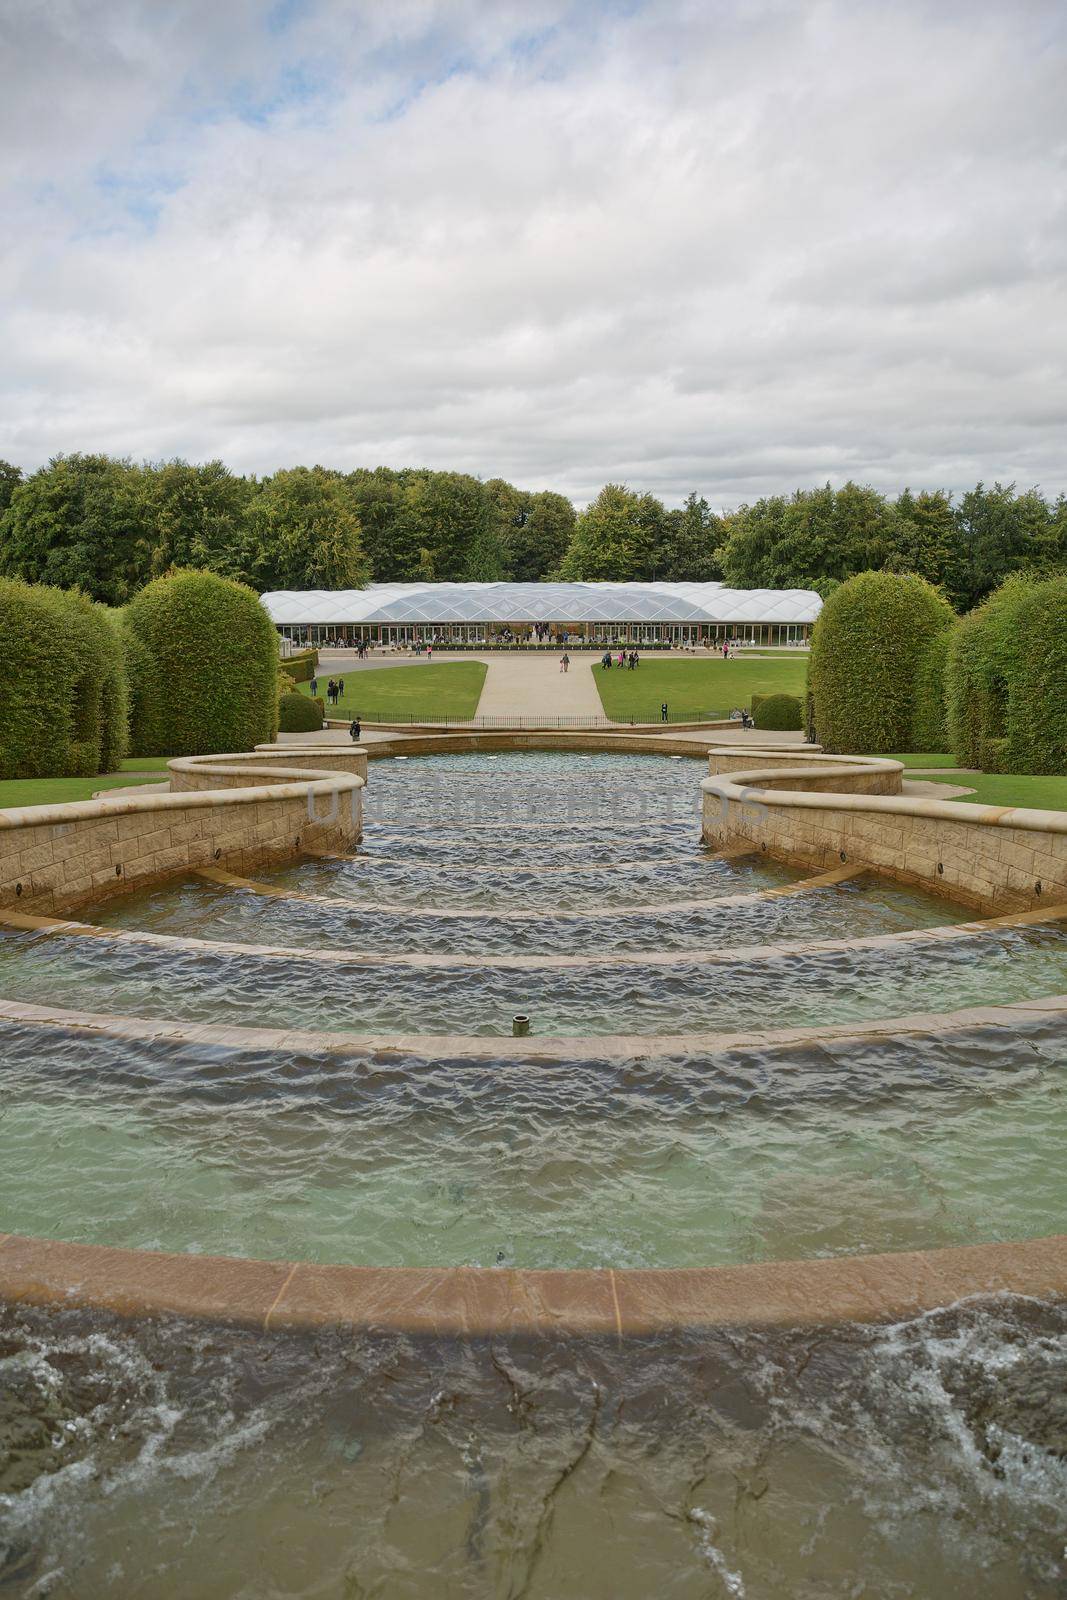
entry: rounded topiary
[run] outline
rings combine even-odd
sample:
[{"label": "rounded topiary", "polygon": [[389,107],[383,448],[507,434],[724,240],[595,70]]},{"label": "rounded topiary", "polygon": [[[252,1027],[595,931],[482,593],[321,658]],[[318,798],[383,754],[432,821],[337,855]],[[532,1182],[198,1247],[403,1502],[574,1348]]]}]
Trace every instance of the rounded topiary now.
[{"label": "rounded topiary", "polygon": [[245,586],[205,572],[177,571],[147,585],[124,610],[124,625],[148,654],[140,658],[143,680],[134,695],[133,734],[136,755],[188,755],[247,750],[274,739],[277,729],[277,632],[255,593]]},{"label": "rounded topiary", "polygon": [[0,777],[88,776],[118,768],[126,749],[125,679],[118,644],[105,609],[78,592],[0,579]]},{"label": "rounded topiary", "polygon": [[955,614],[941,594],[918,576],[871,571],[850,578],[829,594],[813,630],[809,667],[817,736],[826,751],[836,753],[870,753],[905,752],[914,748],[918,684],[926,654],[936,638],[953,624]]},{"label": "rounded topiary", "polygon": [[798,696],[783,693],[759,697],[753,697],[753,719],[757,730],[798,731],[803,727],[803,716],[801,702]]},{"label": "rounded topiary", "polygon": [[319,702],[299,693],[288,693],[281,696],[279,703],[279,731],[287,733],[317,731],[321,730],[323,723],[321,707]]}]

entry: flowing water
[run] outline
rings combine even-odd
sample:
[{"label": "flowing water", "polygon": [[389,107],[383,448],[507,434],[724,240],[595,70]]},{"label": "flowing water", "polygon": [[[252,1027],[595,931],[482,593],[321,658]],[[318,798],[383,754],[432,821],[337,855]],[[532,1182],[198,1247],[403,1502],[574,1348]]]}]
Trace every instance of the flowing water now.
[{"label": "flowing water", "polygon": [[[775,897],[802,876],[759,857],[714,861],[699,844],[699,762],[524,754],[441,758],[372,765],[365,837],[355,860],[306,862],[264,876],[286,899],[193,879],[96,907],[101,926],[249,945],[247,952],[11,932],[0,938],[3,995],[107,1013],[347,1032],[345,1049],[262,1049],[120,1038],[14,1023],[0,1029],[0,1228],[84,1242],[322,1262],[572,1268],[703,1266],[1018,1239],[1067,1230],[1067,1036],[1053,1013],[1021,1013],[1017,1027],[760,1045],[761,1031],[1036,998],[1067,989],[1067,940],[1057,926],[831,951],[802,948],[813,940],[863,939],[962,920],[959,907],[870,877]],[[943,1600],[1065,1600],[1067,1579],[1067,1308],[1002,1296],[889,1327],[680,1333],[655,1339],[438,1341],[332,1332],[303,1337],[59,1312],[0,1310],[0,1597],[367,1600]],[[363,1033],[500,1035],[521,1010],[538,1034],[580,1036],[567,1059],[466,1057],[445,1039],[416,1055],[360,1044]],[[628,1055],[597,1054],[597,1034],[635,1034]],[[659,1046],[654,1034],[704,1034],[700,1049]]]},{"label": "flowing water", "polygon": [[0,1314],[0,1594],[56,1600],[251,1600],[282,1596],[313,1600],[721,1600],[947,1600],[1061,1600],[1067,1580],[1064,1547],[1067,1482],[1067,1312],[1018,1299],[879,1328],[703,1334],[617,1345],[596,1340],[449,1344],[335,1333],[304,1339],[154,1323],[133,1326],[71,1314]]}]

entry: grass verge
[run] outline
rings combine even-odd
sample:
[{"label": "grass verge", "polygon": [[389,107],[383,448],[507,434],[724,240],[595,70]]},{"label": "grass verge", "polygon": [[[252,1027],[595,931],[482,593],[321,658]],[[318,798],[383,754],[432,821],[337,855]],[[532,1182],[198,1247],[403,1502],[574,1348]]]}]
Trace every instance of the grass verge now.
[{"label": "grass verge", "polygon": [[[344,682],[344,692],[336,710],[327,704],[327,716],[336,718],[357,715],[368,721],[414,721],[463,720],[475,717],[487,669],[483,662],[435,662],[406,667],[394,667],[340,674]],[[327,686],[331,673],[319,673],[317,694],[325,700]],[[297,685],[297,692],[310,694],[310,684]]]},{"label": "grass verge", "polygon": [[671,660],[643,657],[637,670],[595,667],[592,672],[606,715],[616,721],[659,722],[661,704],[666,701],[673,716],[684,710],[695,717],[727,717],[735,707],[748,707],[753,694],[787,693],[804,696],[807,667],[806,658],[789,657],[781,659]]}]

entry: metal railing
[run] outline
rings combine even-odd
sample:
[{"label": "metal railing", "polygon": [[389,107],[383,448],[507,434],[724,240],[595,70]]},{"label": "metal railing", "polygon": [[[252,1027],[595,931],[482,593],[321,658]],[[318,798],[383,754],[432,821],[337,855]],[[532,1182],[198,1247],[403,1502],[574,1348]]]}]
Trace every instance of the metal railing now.
[{"label": "metal railing", "polygon": [[[559,714],[555,715],[492,715],[469,718],[442,717],[431,710],[424,716],[408,709],[403,712],[360,709],[359,722],[369,727],[379,724],[465,730],[510,730],[525,731],[548,730],[589,730],[624,731],[628,728],[666,726],[678,724],[704,724],[730,721],[728,713],[690,710],[669,710],[665,718],[657,708],[650,707],[647,720],[636,718],[619,721],[600,715]],[[335,708],[326,705],[327,719],[346,726],[351,719],[336,714]]]}]

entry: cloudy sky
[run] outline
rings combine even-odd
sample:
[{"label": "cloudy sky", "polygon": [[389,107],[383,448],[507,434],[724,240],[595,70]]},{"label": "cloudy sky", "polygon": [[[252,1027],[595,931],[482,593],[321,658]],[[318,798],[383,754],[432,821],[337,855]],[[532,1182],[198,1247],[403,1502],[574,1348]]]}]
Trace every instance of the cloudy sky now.
[{"label": "cloudy sky", "polygon": [[677,499],[696,488],[718,505],[823,480],[961,487],[984,477],[1067,490],[1067,75],[1067,5],[1055,0],[488,0],[0,0],[0,455],[31,469],[59,451],[100,450],[136,457],[221,458],[247,472],[306,462],[445,466],[587,498],[610,479]]}]

